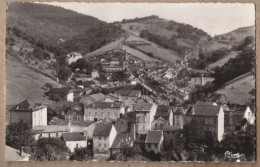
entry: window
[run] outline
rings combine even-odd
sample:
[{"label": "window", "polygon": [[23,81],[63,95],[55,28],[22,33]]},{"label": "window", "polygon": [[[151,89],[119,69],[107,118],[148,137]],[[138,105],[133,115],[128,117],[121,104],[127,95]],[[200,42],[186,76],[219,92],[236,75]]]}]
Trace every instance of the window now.
[{"label": "window", "polygon": [[157,123],[155,123],[155,127],[157,127]]},{"label": "window", "polygon": [[51,137],[50,133],[48,133],[48,136]]},{"label": "window", "polygon": [[168,136],[170,133],[168,130],[167,132]]},{"label": "window", "polygon": [[151,144],[149,142],[148,147],[151,148]]},{"label": "window", "polygon": [[76,148],[78,148],[78,144],[76,144]]},{"label": "window", "polygon": [[144,118],[143,120],[145,124],[146,122],[146,117],[144,115],[143,119]]},{"label": "window", "polygon": [[154,144],[155,148],[157,148],[157,144]]},{"label": "window", "polygon": [[163,127],[163,124],[160,124],[160,127]]},{"label": "window", "polygon": [[104,144],[105,149],[106,148],[106,144]]},{"label": "window", "polygon": [[172,135],[174,135],[174,132],[172,132]]},{"label": "window", "polygon": [[101,137],[99,137],[99,140],[101,140]]},{"label": "window", "polygon": [[59,137],[58,133],[56,133],[56,137]]},{"label": "window", "polygon": [[140,129],[139,125],[137,125],[137,129],[139,132]]},{"label": "window", "polygon": [[42,138],[42,134],[40,134],[38,138],[40,138],[38,139]]},{"label": "window", "polygon": [[99,147],[101,147],[101,144],[99,142]]},{"label": "window", "polygon": [[110,116],[110,112],[108,112],[108,119]]}]

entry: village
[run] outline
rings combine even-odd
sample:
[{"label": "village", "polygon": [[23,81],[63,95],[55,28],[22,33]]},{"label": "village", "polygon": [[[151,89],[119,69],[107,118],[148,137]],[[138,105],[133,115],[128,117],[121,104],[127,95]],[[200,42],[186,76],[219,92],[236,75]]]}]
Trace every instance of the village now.
[{"label": "village", "polygon": [[[166,150],[189,150],[196,153],[210,152],[211,145],[206,142],[198,142],[197,139],[204,139],[208,135],[220,142],[224,139],[226,135],[232,132],[245,131],[248,125],[255,125],[255,113],[248,105],[242,104],[223,103],[215,100],[191,101],[191,97],[195,90],[196,86],[203,86],[211,84],[214,80],[211,70],[198,71],[189,67],[189,62],[184,59],[174,63],[161,61],[155,62],[145,62],[120,47],[94,57],[85,57],[76,51],[67,55],[67,61],[73,72],[67,79],[63,87],[54,87],[50,84],[45,84],[45,104],[38,102],[33,99],[26,99],[15,105],[7,107],[10,116],[7,124],[17,123],[21,120],[29,125],[32,129],[33,136],[36,141],[42,138],[59,138],[63,140],[70,151],[68,158],[76,149],[85,148],[90,151],[88,160],[130,160],[137,160],[132,156],[136,154],[153,160],[163,160]],[[92,66],[89,70],[77,64],[84,59]]]}]

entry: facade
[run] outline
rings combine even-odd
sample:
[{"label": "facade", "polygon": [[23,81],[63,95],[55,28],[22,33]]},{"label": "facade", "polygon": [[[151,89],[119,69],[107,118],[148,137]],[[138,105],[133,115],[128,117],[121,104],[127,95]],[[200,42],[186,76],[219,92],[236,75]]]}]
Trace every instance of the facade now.
[{"label": "facade", "polygon": [[80,53],[76,52],[71,52],[73,53],[69,53],[67,56],[68,64],[70,64],[77,61],[77,60],[82,58],[83,57]]},{"label": "facade", "polygon": [[173,112],[173,124],[169,124],[172,125],[180,126],[182,129],[185,124],[184,119],[185,121],[184,116],[185,118],[185,112],[183,108],[181,107],[177,107]]},{"label": "facade", "polygon": [[93,121],[101,120],[102,119],[108,121],[114,121],[120,118],[120,114],[123,115],[125,111],[124,108],[121,103],[109,102],[96,102],[89,105],[84,106],[84,120]]},{"label": "facade", "polygon": [[116,138],[117,132],[114,126],[114,125],[104,122],[99,122],[98,124],[97,122],[93,132],[93,151],[94,157],[97,156],[101,155],[110,156],[110,154],[109,147],[110,149],[113,143],[115,138]]},{"label": "facade", "polygon": [[62,133],[61,138],[65,141],[66,145],[71,151],[72,152],[73,152],[75,148],[86,147],[87,145],[86,138],[82,133],[78,132],[71,132],[67,133]]},{"label": "facade", "polygon": [[153,121],[152,122],[151,130],[163,130],[164,126],[168,124],[168,121],[161,117],[158,118]]},{"label": "facade", "polygon": [[150,152],[154,152],[155,154],[160,153],[163,147],[163,139],[164,141],[163,135],[163,131],[159,130],[149,130],[147,134],[147,136],[145,142],[145,147],[146,151]]},{"label": "facade", "polygon": [[172,149],[171,146],[173,146],[175,142],[177,137],[177,133],[181,128],[180,126],[172,125],[165,125],[164,129],[163,130],[163,135],[164,139],[163,144],[165,149],[170,148],[168,149]]},{"label": "facade", "polygon": [[154,120],[154,116],[156,111],[157,106],[155,104],[147,103],[139,103],[134,106],[135,118],[136,124],[136,128],[135,128],[137,133],[140,134],[147,134],[148,130],[151,130],[152,122]]},{"label": "facade", "polygon": [[190,108],[187,112],[185,118],[185,124],[189,124],[195,128],[194,132],[193,133],[198,136],[203,137],[206,132],[211,132],[216,135],[216,138],[220,141],[222,140],[224,133],[224,114],[223,107],[216,104],[217,103],[211,102],[198,102],[198,103]]},{"label": "facade", "polygon": [[47,107],[43,105],[40,103],[34,103],[29,100],[25,100],[20,103],[14,106],[10,109],[10,123],[16,123],[21,121],[21,120],[26,123],[30,126],[32,127],[40,125],[47,125]]},{"label": "facade", "polygon": [[99,74],[97,70],[93,70],[91,73],[91,77],[95,79],[95,78],[99,78]]},{"label": "facade", "polygon": [[157,108],[154,118],[155,120],[161,117],[165,120],[168,121],[166,122],[172,125],[173,124],[172,120],[173,122],[173,117],[172,108],[169,106],[163,105],[159,105]]}]

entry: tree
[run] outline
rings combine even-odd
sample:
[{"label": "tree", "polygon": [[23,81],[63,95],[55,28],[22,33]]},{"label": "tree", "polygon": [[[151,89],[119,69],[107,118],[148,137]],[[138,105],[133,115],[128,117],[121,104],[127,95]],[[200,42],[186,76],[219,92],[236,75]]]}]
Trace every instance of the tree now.
[{"label": "tree", "polygon": [[66,67],[65,67],[61,69],[60,70],[58,73],[58,78],[64,81],[68,80],[68,79],[70,76],[72,72],[71,72],[70,68]]},{"label": "tree", "polygon": [[72,154],[69,159],[73,161],[87,161],[91,160],[92,151],[86,147],[82,147],[84,148],[75,148],[73,153]]},{"label": "tree", "polygon": [[31,154],[32,158],[34,161],[45,160],[51,161],[58,160],[66,160],[68,155],[70,152],[69,148],[67,147],[65,142],[60,138],[53,138],[47,137],[49,138],[40,138],[36,143],[35,147],[32,148],[32,152]]},{"label": "tree", "polygon": [[33,135],[31,131],[31,127],[26,123],[21,120],[20,122],[16,123],[11,123],[11,124],[7,126],[6,133],[6,145],[7,145],[16,149],[20,149],[23,146],[27,146],[31,144],[34,140],[34,139]]}]

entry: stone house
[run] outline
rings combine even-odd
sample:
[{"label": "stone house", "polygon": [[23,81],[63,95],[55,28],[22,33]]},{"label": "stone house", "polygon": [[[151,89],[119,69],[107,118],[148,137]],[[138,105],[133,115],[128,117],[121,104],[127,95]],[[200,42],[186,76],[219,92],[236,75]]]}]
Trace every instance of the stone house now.
[{"label": "stone house", "polygon": [[47,125],[47,108],[46,106],[41,104],[42,103],[34,103],[30,100],[27,99],[23,101],[16,105],[12,106],[9,111],[10,111],[10,123],[16,123],[21,121],[21,120],[26,123],[31,127],[37,126],[40,125]]}]

